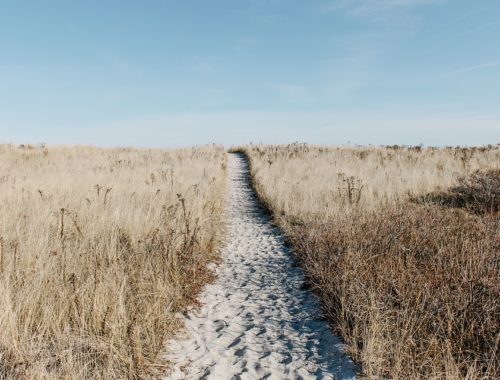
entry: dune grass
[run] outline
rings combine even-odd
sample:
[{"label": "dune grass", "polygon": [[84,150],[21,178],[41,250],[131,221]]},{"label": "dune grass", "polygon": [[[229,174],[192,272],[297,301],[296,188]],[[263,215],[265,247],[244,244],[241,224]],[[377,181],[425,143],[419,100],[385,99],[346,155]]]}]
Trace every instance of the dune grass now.
[{"label": "dune grass", "polygon": [[472,148],[372,147],[327,147],[293,144],[286,146],[249,146],[241,148],[250,158],[254,183],[259,194],[289,238],[305,270],[308,284],[320,297],[327,317],[349,346],[349,352],[361,365],[363,374],[368,378],[417,379],[492,379],[500,377],[499,343],[500,339],[500,218],[498,213],[500,201],[500,146]]},{"label": "dune grass", "polygon": [[139,378],[162,371],[160,353],[166,338],[179,326],[173,314],[194,302],[200,289],[212,276],[205,265],[217,257],[217,245],[221,235],[225,169],[225,153],[222,147],[214,146],[169,151],[148,149],[100,149],[89,147],[58,147],[1,145],[0,150],[0,378],[51,379]]}]

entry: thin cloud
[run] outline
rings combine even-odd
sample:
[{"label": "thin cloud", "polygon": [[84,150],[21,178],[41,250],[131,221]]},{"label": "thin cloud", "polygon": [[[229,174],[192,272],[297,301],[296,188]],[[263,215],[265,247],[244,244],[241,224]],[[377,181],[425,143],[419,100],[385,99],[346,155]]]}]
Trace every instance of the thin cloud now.
[{"label": "thin cloud", "polygon": [[382,14],[389,12],[400,10],[407,10],[414,7],[428,5],[444,4],[448,0],[342,0],[326,5],[324,8],[325,11],[343,11],[355,16],[366,18],[378,18]]},{"label": "thin cloud", "polygon": [[[18,132],[8,135],[8,142],[25,143],[30,141],[36,143],[42,141],[52,144],[69,143],[123,146],[152,146],[175,147],[189,146],[211,142],[233,145],[251,142],[278,143],[287,143],[295,141],[323,144],[340,144],[349,141],[361,144],[403,144],[414,145],[422,142],[428,145],[476,145],[498,140],[499,119],[495,117],[471,117],[455,112],[451,115],[422,112],[414,117],[409,117],[406,112],[400,114],[393,108],[380,110],[365,110],[356,114],[344,113],[337,111],[309,112],[281,112],[250,110],[227,112],[207,112],[144,116],[133,120],[125,119],[89,124],[80,121],[79,127],[73,124],[70,130],[67,125],[42,125],[38,122],[29,128],[20,124],[8,130]],[[6,121],[0,119],[0,125],[7,125]]]},{"label": "thin cloud", "polygon": [[287,102],[303,105],[313,105],[316,101],[315,97],[307,87],[302,85],[291,83],[274,83],[267,86]]},{"label": "thin cloud", "polygon": [[454,74],[472,71],[498,66],[500,66],[500,61],[494,61],[496,62],[491,62],[483,64],[472,66],[460,69],[452,72],[452,74]]},{"label": "thin cloud", "polygon": [[455,19],[445,23],[439,27],[439,29],[443,29],[458,23],[467,19],[473,16],[478,13],[484,12],[500,6],[500,2],[489,6],[476,9],[459,17]]},{"label": "thin cloud", "polygon": [[220,56],[200,56],[202,57],[197,57],[191,65],[191,68],[196,72],[206,75],[212,74],[219,71],[221,67],[224,59]]},{"label": "thin cloud", "polygon": [[109,49],[97,44],[93,44],[89,46],[91,51],[96,57],[101,62],[112,70],[119,73],[126,74],[130,74],[136,70],[129,61],[117,55]]},{"label": "thin cloud", "polygon": [[498,20],[496,21],[484,24],[475,28],[469,30],[464,33],[464,34],[468,34],[487,29],[495,26],[500,24],[500,20]]}]

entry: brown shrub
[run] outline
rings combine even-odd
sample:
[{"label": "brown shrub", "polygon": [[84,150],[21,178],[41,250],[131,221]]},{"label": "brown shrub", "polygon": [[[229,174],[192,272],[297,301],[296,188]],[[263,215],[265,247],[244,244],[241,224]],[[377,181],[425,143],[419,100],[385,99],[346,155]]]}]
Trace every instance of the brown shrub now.
[{"label": "brown shrub", "polygon": [[436,193],[423,196],[415,200],[418,202],[427,202],[436,203],[445,206],[452,207],[465,208],[472,212],[480,214],[500,212],[500,169],[493,169],[485,171],[477,171],[469,176],[463,176],[458,179],[458,185],[451,188],[446,192]]},{"label": "brown shrub", "polygon": [[454,195],[460,205],[478,213],[496,212],[500,211],[500,169],[484,171],[477,171],[468,177],[463,177],[459,179],[459,185],[452,188],[450,192]]},{"label": "brown shrub", "polygon": [[461,211],[429,206],[405,205],[369,215],[357,215],[341,220],[333,220],[328,223],[290,227],[288,232],[306,271],[309,284],[319,295],[329,318],[351,346],[354,357],[362,363],[364,372],[371,378],[385,377],[405,379],[428,378],[498,378],[500,374],[498,351],[500,304],[500,232],[498,228],[499,218],[494,216],[480,218]]}]

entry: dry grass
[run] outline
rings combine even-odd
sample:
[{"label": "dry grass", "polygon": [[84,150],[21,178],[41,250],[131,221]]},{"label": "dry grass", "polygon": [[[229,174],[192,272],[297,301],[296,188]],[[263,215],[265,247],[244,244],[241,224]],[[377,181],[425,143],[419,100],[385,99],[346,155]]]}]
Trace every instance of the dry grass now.
[{"label": "dry grass", "polygon": [[418,379],[492,379],[500,377],[500,238],[498,206],[500,147],[469,148],[339,147],[312,147],[294,144],[289,146],[252,146],[243,148],[250,157],[256,189],[289,237],[306,271],[308,283],[320,296],[327,316],[349,346],[350,352],[362,366],[363,373],[369,378]]},{"label": "dry grass", "polygon": [[139,378],[161,369],[160,352],[166,338],[178,325],[173,313],[194,302],[199,289],[212,277],[205,265],[215,258],[222,225],[221,217],[224,194],[225,153],[222,147],[206,147],[172,151],[128,149],[99,149],[88,147],[16,147],[4,144],[0,149],[0,378],[44,379],[49,378]]},{"label": "dry grass", "polygon": [[406,200],[410,196],[422,195],[435,191],[444,191],[455,184],[460,177],[481,169],[498,167],[500,160],[500,147],[482,148],[448,148],[444,149],[415,147],[407,148],[395,146],[386,148],[376,147],[318,147],[299,144],[285,146],[251,146],[246,149],[252,160],[252,167],[259,193],[272,204],[275,211],[285,214],[288,219],[295,217],[306,220],[342,215],[353,209],[371,210]]},{"label": "dry grass", "polygon": [[468,177],[460,177],[457,185],[444,192],[427,194],[414,200],[418,202],[431,202],[450,207],[466,208],[468,211],[479,214],[492,213],[496,213],[500,211],[500,169],[493,169],[484,171],[477,171]]}]

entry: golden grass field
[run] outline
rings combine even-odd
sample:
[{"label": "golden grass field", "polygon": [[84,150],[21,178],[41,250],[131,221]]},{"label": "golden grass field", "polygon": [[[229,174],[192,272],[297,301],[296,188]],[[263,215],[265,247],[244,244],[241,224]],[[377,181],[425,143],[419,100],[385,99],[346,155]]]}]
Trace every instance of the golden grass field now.
[{"label": "golden grass field", "polygon": [[205,264],[215,259],[223,225],[222,215],[225,187],[225,153],[223,147],[213,146],[168,151],[148,149],[100,149],[89,147],[57,147],[0,145],[0,378],[55,379],[137,378],[163,371],[160,354],[166,338],[179,326],[173,314],[195,301],[198,291],[212,277]]},{"label": "golden grass field", "polygon": [[471,148],[373,147],[327,147],[294,144],[285,146],[268,146],[252,145],[234,149],[244,151],[250,159],[255,189],[288,237],[305,271],[308,284],[319,296],[328,319],[348,344],[350,354],[361,364],[364,375],[371,379],[492,379],[500,377],[500,216],[500,146]]},{"label": "golden grass field", "polygon": [[[0,378],[47,379],[141,378],[161,376],[168,364],[162,358],[166,340],[182,325],[174,315],[195,303],[201,288],[214,277],[206,265],[217,260],[224,229],[226,154],[222,146],[210,146],[172,150],[117,148],[21,146],[0,145]],[[334,329],[341,334],[367,379],[491,379],[500,378],[500,146],[469,148],[373,147],[328,147],[293,144],[280,146],[253,145],[237,148],[249,156],[254,185],[259,195],[289,239],[306,273],[307,284],[320,297],[325,314]]]}]

